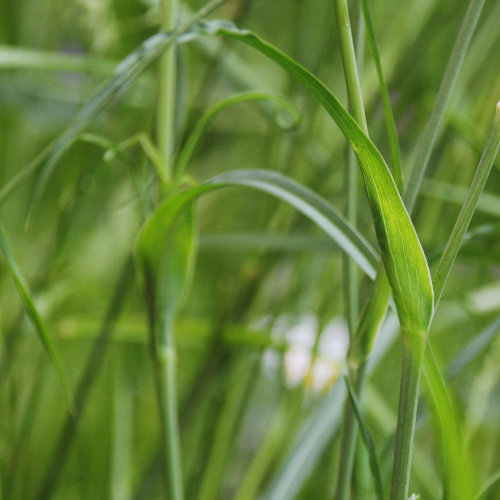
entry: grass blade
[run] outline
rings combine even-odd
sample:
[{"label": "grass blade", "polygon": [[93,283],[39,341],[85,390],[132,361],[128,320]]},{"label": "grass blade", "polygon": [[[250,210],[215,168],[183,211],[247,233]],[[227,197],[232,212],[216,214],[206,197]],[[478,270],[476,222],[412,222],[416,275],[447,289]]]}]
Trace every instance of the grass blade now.
[{"label": "grass blade", "polygon": [[179,184],[193,155],[195,149],[203,133],[211,121],[222,111],[228,107],[240,103],[252,101],[267,101],[277,106],[287,113],[291,118],[290,128],[299,124],[300,118],[300,114],[297,108],[285,97],[264,92],[247,92],[234,95],[216,104],[207,110],[199,120],[186,141],[176,160],[174,180],[174,188]]},{"label": "grass blade", "polygon": [[472,38],[474,32],[485,2],[485,0],[471,0],[448,62],[431,114],[424,131],[418,143],[412,169],[405,194],[405,199],[408,209],[412,211],[426,171],[432,151],[444,118],[445,112]]},{"label": "grass blade", "polygon": [[476,208],[479,197],[484,188],[494,162],[500,148],[500,101],[497,105],[494,121],[491,132],[470,187],[466,198],[451,234],[448,240],[433,280],[436,293],[436,304],[440,301],[446,282],[463,239]]},{"label": "grass blade", "polygon": [[176,199],[175,206],[176,210],[193,202],[199,197],[224,187],[237,186],[249,187],[272,195],[286,202],[311,220],[323,230],[345,253],[351,257],[370,278],[374,278],[378,257],[374,249],[366,240],[345,218],[340,212],[322,198],[304,186],[277,172],[266,170],[258,170],[247,169],[231,171],[220,175],[197,187],[172,195]]},{"label": "grass blade", "polygon": [[71,398],[65,374],[59,359],[57,352],[49,334],[46,326],[32,296],[31,291],[18,266],[10,250],[3,228],[0,226],[0,246],[5,257],[5,261],[9,272],[13,280],[27,315],[35,329],[41,342],[51,361],[56,369],[69,407],[72,408]]},{"label": "grass blade", "polygon": [[209,181],[208,185],[220,186],[225,185],[242,185],[264,191],[285,201],[309,218],[322,229],[352,258],[369,277],[374,278],[374,266],[377,261],[376,253],[371,246],[357,230],[334,207],[304,186],[276,172],[264,170],[236,170],[219,176]]},{"label": "grass blade", "polygon": [[344,375],[344,379],[347,389],[349,398],[355,414],[361,433],[362,438],[369,455],[370,467],[374,480],[377,498],[380,500],[384,499],[383,490],[383,485],[380,467],[373,440],[366,424],[363,414],[351,383],[348,377]]},{"label": "grass blade", "polygon": [[456,376],[461,372],[477,357],[486,351],[500,331],[500,315],[497,318],[472,339],[454,360],[449,364],[446,370],[447,377],[452,378]]},{"label": "grass blade", "polygon": [[451,499],[466,500],[473,498],[474,493],[478,488],[475,480],[472,456],[465,443],[461,425],[459,421],[450,395],[437,360],[432,349],[428,345],[424,366],[424,375],[433,405],[433,409],[436,416],[439,433],[442,443],[442,450],[444,461],[443,467],[447,493]]},{"label": "grass blade", "polygon": [[112,62],[103,60],[98,57],[81,56],[73,54],[68,54],[37,50],[29,48],[13,47],[2,45],[0,48],[0,69],[20,69],[50,71],[60,71],[86,73],[93,73],[100,75],[108,76],[113,73],[114,64]]},{"label": "grass blade", "polygon": [[198,24],[199,32],[209,35],[224,35],[243,42],[259,51],[277,63],[302,84],[317,100],[335,121],[355,151],[363,173],[378,241],[381,251],[381,255],[392,290],[394,299],[403,330],[412,332],[424,336],[430,322],[433,310],[433,290],[427,263],[416,233],[388,168],[377,149],[339,102],[321,81],[299,64],[249,30],[240,30],[231,23],[220,21],[213,21]]},{"label": "grass blade", "polygon": [[376,67],[383,107],[387,131],[391,156],[392,173],[399,190],[402,192],[403,186],[403,179],[401,165],[401,159],[398,135],[389,95],[387,84],[385,79],[372,21],[368,0],[361,0],[363,16],[366,26],[368,44]]}]

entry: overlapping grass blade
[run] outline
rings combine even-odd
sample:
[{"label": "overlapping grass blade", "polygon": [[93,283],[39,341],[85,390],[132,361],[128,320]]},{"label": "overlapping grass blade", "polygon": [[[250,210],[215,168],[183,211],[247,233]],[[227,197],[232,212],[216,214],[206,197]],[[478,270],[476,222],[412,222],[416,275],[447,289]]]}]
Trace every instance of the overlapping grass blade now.
[{"label": "overlapping grass blade", "polygon": [[273,104],[288,114],[291,120],[287,127],[288,128],[298,125],[301,117],[297,108],[292,104],[290,100],[282,96],[263,92],[245,92],[231,96],[216,104],[207,110],[198,121],[190,134],[178,156],[175,163],[174,186],[178,185],[181,179],[184,174],[188,164],[201,137],[210,122],[222,111],[228,107],[240,103],[252,101],[265,101]]},{"label": "overlapping grass blade", "polygon": [[372,436],[368,429],[361,409],[353,388],[351,383],[348,377],[344,376],[344,380],[346,385],[350,401],[354,411],[361,433],[362,438],[369,455],[370,467],[374,481],[377,498],[383,500],[384,496],[383,491],[383,484],[379,462]]},{"label": "overlapping grass blade", "polygon": [[[203,195],[226,186],[245,186],[268,193],[286,202],[310,219],[324,231],[345,253],[351,257],[370,278],[375,277],[375,267],[378,261],[377,253],[361,234],[347,222],[343,215],[327,202],[306,187],[275,171],[246,169],[232,171],[216,176],[205,183],[189,190],[173,195],[177,201],[175,207],[179,210]],[[170,200],[162,210],[173,210]]]},{"label": "overlapping grass blade", "polygon": [[[479,492],[474,498],[474,500],[485,500],[488,498],[493,498],[490,496],[488,497],[486,496],[490,489],[493,493],[495,487],[500,483],[500,470],[498,470],[490,476],[483,487]],[[498,486],[497,489],[498,491]]]},{"label": "overlapping grass blade", "polygon": [[24,309],[35,329],[41,342],[57,372],[67,400],[69,406],[71,407],[71,399],[65,374],[54,345],[51,339],[46,326],[32,296],[31,291],[14,258],[11,252],[2,227],[0,227],[0,246],[5,257],[5,262],[21,299]]},{"label": "overlapping grass blade", "polygon": [[[462,205],[467,195],[467,187],[452,184],[447,182],[424,179],[422,183],[423,189],[423,195],[427,197],[452,203]],[[500,196],[490,192],[483,192],[478,200],[476,210],[481,213],[495,217],[500,217]]]},{"label": "overlapping grass blade", "polygon": [[471,340],[454,360],[449,365],[446,370],[446,375],[451,378],[456,376],[460,373],[475,359],[480,355],[485,352],[500,333],[500,316],[497,316],[497,318],[487,326]]},{"label": "overlapping grass blade", "polygon": [[279,198],[288,203],[313,221],[317,225],[343,249],[345,253],[351,257],[370,278],[374,277],[375,264],[379,260],[376,252],[360,233],[331,205],[308,188],[279,173],[266,170],[235,170],[216,177],[207,182],[207,186],[240,185],[254,188],[268,193]]},{"label": "overlapping grass blade", "polygon": [[440,86],[433,108],[425,129],[419,140],[405,194],[405,199],[408,209],[412,211],[419,193],[422,181],[426,172],[433,148],[437,138],[454,88],[478,21],[486,0],[471,0],[456,40],[445,71]]},{"label": "overlapping grass blade", "polygon": [[377,149],[339,102],[320,80],[296,62],[252,32],[238,29],[231,23],[223,21],[212,21],[205,23],[198,23],[197,30],[201,33],[209,35],[224,35],[243,42],[259,51],[280,65],[293,77],[308,89],[335,121],[355,151],[362,169],[382,258],[391,287],[403,330],[422,336],[426,333],[433,311],[433,291],[426,259],[413,226],[388,168]]}]

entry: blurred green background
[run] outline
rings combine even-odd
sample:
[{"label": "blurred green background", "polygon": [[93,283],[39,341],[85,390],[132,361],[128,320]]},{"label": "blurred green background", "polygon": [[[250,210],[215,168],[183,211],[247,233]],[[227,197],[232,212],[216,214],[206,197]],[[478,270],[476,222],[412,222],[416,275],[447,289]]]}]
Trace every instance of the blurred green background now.
[{"label": "blurred green background", "polygon": [[[145,307],[132,270],[126,284],[117,284],[144,218],[136,187],[146,191],[154,169],[138,144],[113,157],[84,137],[68,150],[56,168],[31,232],[24,232],[24,223],[37,175],[28,176],[3,203],[0,214],[16,260],[29,283],[61,357],[71,385],[75,389],[88,356],[103,354],[103,366],[91,368],[97,376],[75,430],[61,436],[68,409],[58,379],[30,324],[5,265],[0,265],[0,469],[4,499],[37,499],[58,441],[68,445],[50,499],[162,498],[162,482],[158,473],[158,419],[148,352]],[[263,193],[237,188],[210,195],[197,204],[199,237],[193,285],[178,318],[180,420],[187,498],[232,498],[262,444],[267,442],[269,459],[259,480],[259,498],[271,498],[273,485],[296,452],[295,439],[330,400],[346,349],[341,252],[306,218]],[[159,12],[156,0],[0,0],[0,188],[5,186],[61,131],[122,58],[159,29]],[[344,203],[345,141],[326,113],[280,69],[249,48],[224,39],[204,38],[178,48],[177,147],[181,146],[203,112],[218,101],[242,90],[264,90],[285,95],[301,110],[300,126],[288,130],[270,104],[241,103],[220,113],[203,136],[187,172],[199,181],[233,168],[264,168],[279,171],[302,182],[341,209]],[[450,105],[413,220],[428,256],[437,253],[446,241],[483,148],[500,93],[500,2],[487,1]],[[370,3],[400,139],[405,174],[431,108],[468,2],[460,0],[375,0]],[[489,230],[463,248],[454,269],[430,334],[438,357],[445,367],[473,337],[500,314],[499,256],[500,174],[497,160],[471,227]],[[346,94],[331,0],[230,0],[216,13],[256,32],[317,74],[345,104]],[[499,341],[493,339],[485,351],[455,378],[449,387],[481,482],[500,466]],[[86,132],[105,137],[115,145],[140,133],[154,138],[157,64],[152,66],[91,123]],[[384,465],[390,462],[399,384],[400,347],[397,341],[388,350],[368,385],[365,411]],[[428,500],[442,498],[441,451],[434,419],[426,419],[418,430],[412,488]],[[325,432],[316,445],[317,453],[292,498],[330,498],[335,476],[339,433]],[[371,138],[386,158],[389,151],[374,64],[367,48],[361,76]],[[109,342],[93,347],[113,295],[122,288],[126,297],[109,334]],[[374,243],[369,207],[362,195],[359,207],[359,229]],[[203,492],[205,471],[222,475],[215,492]],[[311,348],[322,331],[317,363],[310,369]],[[204,2],[182,1],[182,18]],[[365,277],[360,281],[362,301],[372,288]],[[357,8],[353,4],[353,26],[357,25]],[[488,498],[500,498],[498,487]]]}]

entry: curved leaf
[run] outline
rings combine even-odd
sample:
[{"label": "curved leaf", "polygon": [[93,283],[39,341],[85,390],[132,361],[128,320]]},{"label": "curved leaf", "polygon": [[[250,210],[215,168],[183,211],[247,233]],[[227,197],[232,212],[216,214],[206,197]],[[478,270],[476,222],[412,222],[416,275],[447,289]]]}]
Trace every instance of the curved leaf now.
[{"label": "curved leaf", "polygon": [[57,352],[51,339],[46,326],[32,296],[30,288],[19,269],[11,252],[2,228],[0,226],[0,247],[4,254],[7,267],[17,289],[25,310],[38,335],[39,338],[51,361],[56,369],[69,405],[71,406],[71,400],[65,374],[59,359]]},{"label": "curved leaf", "polygon": [[388,168],[377,149],[335,97],[320,80],[299,64],[276,48],[248,30],[240,30],[231,23],[224,21],[211,21],[204,23],[200,23],[194,28],[200,33],[210,35],[223,35],[243,42],[261,52],[281,66],[313,95],[335,121],[353,148],[362,170],[382,258],[392,290],[400,321],[403,330],[418,335],[425,335],[433,313],[433,291],[431,279],[426,259],[416,233],[397,188]]},{"label": "curved leaf", "polygon": [[209,108],[198,121],[196,125],[190,134],[176,161],[176,168],[174,180],[174,184],[177,185],[181,179],[192,156],[202,134],[210,122],[222,111],[228,107],[239,103],[251,101],[267,101],[280,108],[289,115],[291,119],[290,124],[286,124],[286,128],[290,128],[298,125],[301,117],[297,108],[292,104],[290,100],[282,96],[265,92],[245,92],[230,96]]}]

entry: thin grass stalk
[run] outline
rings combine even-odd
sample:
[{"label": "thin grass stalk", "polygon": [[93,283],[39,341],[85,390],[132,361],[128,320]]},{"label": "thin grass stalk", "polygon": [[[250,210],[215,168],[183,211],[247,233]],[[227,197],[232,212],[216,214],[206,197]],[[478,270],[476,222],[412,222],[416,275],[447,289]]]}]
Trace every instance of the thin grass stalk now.
[{"label": "thin grass stalk", "polygon": [[[176,371],[176,351],[172,328],[173,318],[160,314],[155,315],[150,331],[150,342],[154,373],[156,392],[160,416],[160,426],[165,456],[164,464],[165,468],[164,475],[168,497],[172,500],[182,500],[184,496],[182,477],[182,472],[178,415]],[[158,93],[157,134],[158,147],[163,169],[162,179],[169,184],[172,178],[172,162],[175,146],[176,81],[176,50],[174,46],[162,56],[159,63]],[[161,22],[161,29],[166,31],[173,30],[177,15],[177,0],[160,0]]]},{"label": "thin grass stalk", "polygon": [[404,186],[401,165],[401,158],[398,135],[387,86],[377,45],[368,0],[361,0],[363,18],[366,26],[368,45],[374,61],[377,73],[385,118],[388,137],[391,156],[391,170],[398,189],[402,192]]},{"label": "thin grass stalk", "polygon": [[474,32],[485,2],[485,0],[471,0],[456,40],[439,89],[431,114],[424,131],[419,140],[411,172],[405,194],[405,203],[409,213],[413,210],[421,185],[422,180],[428,167],[430,157],[443,122],[445,113],[471,41]]},{"label": "thin grass stalk", "polygon": [[[346,0],[334,0],[335,15],[350,110],[363,131],[368,134],[368,130],[361,89],[359,74],[361,70],[364,52],[365,34],[365,26],[362,16],[358,15],[358,26],[356,40],[356,46],[358,50],[358,63],[356,56],[350,25],[348,8]],[[357,424],[352,407],[347,401],[345,409],[344,426],[341,445],[341,452],[335,497],[339,500],[346,500],[350,495],[350,487],[356,447],[357,433]],[[344,294],[346,302],[348,328],[351,340],[354,338],[359,311],[358,271],[351,259],[344,257],[343,261],[344,277]],[[355,155],[349,146],[345,181],[346,193],[346,205],[345,210],[347,219],[355,225],[357,218],[357,184],[358,174]],[[356,386],[359,390],[357,382],[363,380],[354,376]]]},{"label": "thin grass stalk", "polygon": [[407,500],[408,492],[415,425],[419,385],[425,348],[425,336],[417,335],[407,331],[403,336],[403,362],[396,438],[394,462],[391,489],[391,500]]},{"label": "thin grass stalk", "polygon": [[435,293],[435,306],[436,308],[444,290],[446,282],[464,237],[476,208],[479,198],[483,190],[492,168],[500,147],[500,100],[496,107],[496,112],[492,129],[467,195],[451,234],[446,245],[433,280]]},{"label": "thin grass stalk", "polygon": [[[176,49],[174,47],[162,56],[159,61],[158,92],[157,135],[158,147],[163,165],[165,179],[170,180],[172,176],[172,162],[175,145],[175,122],[176,100],[176,77],[177,73],[176,68]],[[177,20],[177,13],[178,9],[177,0],[160,0],[161,20],[161,30],[168,31],[173,29]]]},{"label": "thin grass stalk", "polygon": [[172,500],[182,500],[184,496],[182,477],[180,442],[180,436],[178,420],[176,369],[177,365],[176,352],[173,331],[173,318],[171,314],[155,310],[150,318],[150,347],[157,401],[159,410],[161,439],[165,456],[163,476],[168,497]]}]

